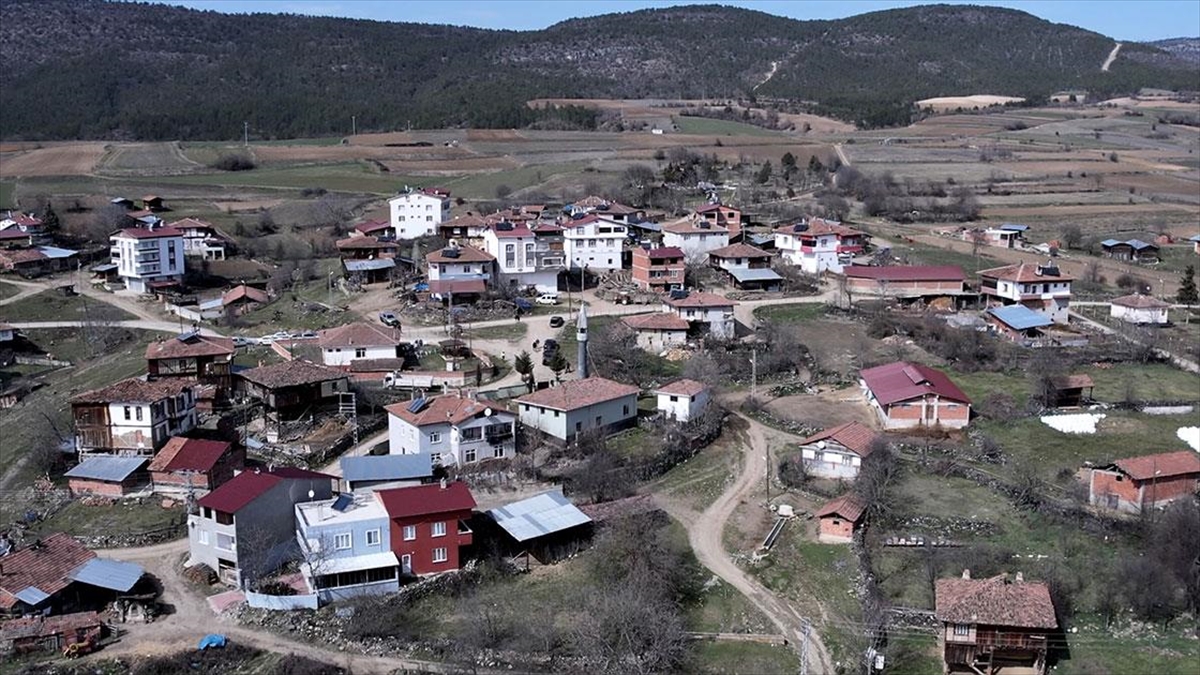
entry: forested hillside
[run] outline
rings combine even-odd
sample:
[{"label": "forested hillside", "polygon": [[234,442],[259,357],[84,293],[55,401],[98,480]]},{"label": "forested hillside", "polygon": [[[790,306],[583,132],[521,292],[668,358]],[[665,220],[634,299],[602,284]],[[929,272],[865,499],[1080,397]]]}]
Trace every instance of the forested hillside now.
[{"label": "forested hillside", "polygon": [[[567,21],[540,31],[519,32],[285,15],[230,15],[158,5],[76,0],[9,0],[0,5],[0,75],[5,104],[0,107],[0,134],[5,138],[229,139],[238,136],[245,120],[259,137],[290,137],[347,133],[352,114],[361,130],[451,126],[520,127],[548,116],[569,117],[563,124],[587,128],[594,118],[575,111],[532,111],[523,102],[536,97],[647,97],[758,96],[810,102],[811,108],[869,126],[906,123],[913,100],[935,95],[985,93],[1037,96],[1067,87],[1117,93],[1148,86],[1170,88],[1194,86],[1196,66],[1149,45],[1127,45],[1108,74],[1098,68],[1115,42],[1098,34],[1048,22],[1018,11],[992,8],[936,6],[878,12],[836,21],[799,21],[717,5],[648,10]],[[454,21],[452,2],[445,20]]]}]

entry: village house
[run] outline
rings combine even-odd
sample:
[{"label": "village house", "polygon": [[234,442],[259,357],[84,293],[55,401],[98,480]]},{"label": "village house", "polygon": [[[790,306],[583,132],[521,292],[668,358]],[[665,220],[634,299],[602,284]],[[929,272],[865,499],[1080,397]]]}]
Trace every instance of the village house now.
[{"label": "village house", "polygon": [[186,218],[167,224],[166,227],[180,232],[183,240],[183,247],[184,255],[198,257],[204,260],[225,260],[234,248],[234,241],[209,222],[195,218]]},{"label": "village house", "polygon": [[826,429],[800,441],[801,456],[806,472],[817,477],[853,480],[860,473],[863,461],[870,455],[880,437],[868,427],[856,421]]},{"label": "village house", "polygon": [[558,290],[558,273],[565,269],[565,245],[557,227],[545,228],[541,235],[524,225],[514,225],[508,222],[500,222],[485,230],[483,237],[484,250],[495,259],[499,282],[521,290],[532,288],[539,293],[552,293]]},{"label": "village house", "polygon": [[477,503],[465,483],[443,481],[433,484],[382,490],[375,493],[386,510],[390,524],[391,549],[399,563],[401,573],[407,576],[427,576],[456,570],[460,568],[461,549],[473,545],[473,533],[467,524]]},{"label": "village house", "polygon": [[672,222],[663,224],[661,228],[663,245],[681,249],[689,260],[704,261],[708,252],[728,246],[730,239],[728,229],[714,225],[707,220],[687,216]]},{"label": "village house", "polygon": [[927,428],[960,429],[969,425],[971,401],[944,373],[927,366],[905,362],[896,362],[890,364],[862,370],[860,374],[860,382],[867,400],[878,416],[884,429],[889,430]]},{"label": "village house", "polygon": [[386,406],[389,417],[389,453],[394,454],[429,454],[433,464],[452,465],[468,465],[486,459],[509,459],[515,454],[515,427],[517,415],[489,401],[478,401],[472,397],[459,394],[447,394],[429,398],[421,397],[413,401]]},{"label": "village house", "polygon": [[707,409],[711,399],[711,388],[699,381],[684,378],[673,382],[661,387],[654,392],[657,399],[656,409],[665,417],[680,422],[688,422],[701,416]]},{"label": "village house", "polygon": [[400,354],[399,350],[401,343],[399,328],[360,322],[318,331],[317,344],[320,348],[324,365],[334,367],[348,367],[356,360],[385,359],[396,359]]},{"label": "village house", "polygon": [[1110,316],[1128,323],[1143,325],[1165,325],[1169,323],[1169,304],[1152,296],[1136,293],[1112,299],[1110,306]]},{"label": "village house", "polygon": [[938,579],[935,584],[935,617],[941,624],[939,631],[939,650],[943,656],[943,667],[945,673],[1002,673],[1007,666],[1035,675],[1045,675],[1049,637],[1059,626],[1047,583],[1025,581],[1020,571],[1012,579],[1006,573],[987,579],[973,580],[965,569],[961,578]]},{"label": "village house", "polygon": [[386,240],[394,238],[395,232],[389,221],[373,219],[367,220],[355,226],[350,236],[363,237],[372,237],[378,239]]},{"label": "village house", "polygon": [[632,261],[631,280],[638,287],[649,291],[664,292],[683,289],[685,284],[685,272],[686,268],[684,251],[676,247],[666,247],[650,248],[639,246],[632,249]]},{"label": "village house", "polygon": [[608,434],[635,424],[637,416],[637,398],[640,390],[636,387],[595,376],[586,379],[565,381],[558,385],[515,398],[521,423],[528,428],[541,432],[560,442],[572,441],[578,433],[595,430]]},{"label": "village house", "polygon": [[559,491],[550,491],[488,510],[485,523],[492,524],[497,536],[488,537],[489,541],[496,541],[505,555],[512,556],[529,554],[543,564],[549,564],[579,551],[589,542],[592,532],[592,520]]},{"label": "village house", "polygon": [[967,241],[978,241],[984,245],[1005,248],[1022,248],[1024,244],[1024,237],[1029,228],[1025,225],[1007,223],[995,228],[971,229],[963,229],[962,238]]},{"label": "village house", "polygon": [[469,246],[450,246],[426,255],[427,275],[429,291],[435,297],[448,300],[453,297],[477,299],[484,294],[493,277],[495,258],[485,251]]},{"label": "village house", "polygon": [[723,271],[738,289],[756,289],[775,291],[779,289],[783,280],[771,267],[772,254],[752,246],[739,243],[709,251],[709,265]]},{"label": "village house", "polygon": [[867,243],[868,235],[835,222],[813,217],[774,230],[775,247],[786,262],[799,268],[807,274],[818,275],[826,271],[842,273],[843,267],[852,264],[853,257],[863,252]]},{"label": "village house", "polygon": [[983,313],[990,330],[1006,339],[1026,347],[1038,347],[1050,345],[1052,341],[1043,330],[1053,325],[1053,321],[1044,314],[1034,311],[1023,305],[1007,305],[1009,306],[993,307]]},{"label": "village house", "polygon": [[690,324],[685,320],[674,314],[662,312],[655,312],[622,317],[621,321],[636,333],[636,344],[641,348],[656,353],[668,348],[686,343]]},{"label": "village house", "polygon": [[1193,246],[1193,251],[1196,255],[1200,255],[1200,234],[1189,237],[1188,241],[1192,242]]},{"label": "village house", "polygon": [[677,291],[663,301],[663,312],[672,314],[689,323],[689,332],[704,334],[720,339],[731,339],[735,337],[735,327],[734,308],[737,303],[717,294],[702,292]]},{"label": "village house", "polygon": [[627,237],[627,226],[614,220],[594,214],[591,214],[562,223],[565,253],[568,267],[572,269],[585,268],[593,270],[610,271],[622,268],[622,250]]},{"label": "village house", "polygon": [[153,226],[121,229],[110,237],[110,262],[118,265],[118,276],[128,289],[140,293],[148,293],[161,289],[179,285],[182,280],[185,268],[183,233],[172,227]]},{"label": "village house", "polygon": [[267,292],[245,284],[241,284],[223,293],[221,297],[220,302],[223,312],[232,314],[236,316],[240,316],[258,309],[270,303],[270,297]]},{"label": "village house", "polygon": [[1062,273],[1054,262],[1043,264],[1021,263],[979,271],[980,291],[988,307],[1020,304],[1049,317],[1055,324],[1067,324],[1069,320],[1069,308],[1072,278]]},{"label": "village house", "polygon": [[14,619],[0,620],[0,655],[23,655],[38,652],[44,652],[56,654],[65,653],[74,645],[97,645],[101,639],[104,622],[96,611],[88,611],[52,616],[32,615]]},{"label": "village house", "polygon": [[141,456],[110,456],[99,455],[86,458],[64,474],[68,481],[68,487],[72,496],[95,495],[116,498],[138,491],[147,484],[148,478],[144,469],[147,459]]},{"label": "village house", "polygon": [[144,574],[143,568],[132,563],[100,558],[76,539],[64,533],[53,533],[38,539],[24,548],[13,551],[1,558],[3,572],[0,576],[0,615],[19,616],[36,614],[51,615],[102,609],[120,594],[127,593],[140,583]]},{"label": "village house", "polygon": [[1054,396],[1053,405],[1058,408],[1073,407],[1079,407],[1092,400],[1093,396],[1094,382],[1088,374],[1071,374],[1069,375],[1057,376],[1052,379],[1053,392]]},{"label": "village house", "polygon": [[450,218],[451,206],[450,192],[436,188],[426,188],[415,190],[409,190],[405,193],[389,199],[390,223],[395,232],[395,240],[409,240],[437,233],[439,225]]},{"label": "village house", "polygon": [[105,387],[80,394],[71,399],[72,413],[76,430],[75,447],[81,457],[94,453],[150,455],[163,446],[171,436],[186,434],[196,426],[196,401],[193,390],[194,382],[179,377],[149,381],[139,378],[130,378]]},{"label": "village house", "polygon": [[343,456],[339,461],[342,472],[342,482],[346,491],[357,491],[390,488],[424,484],[432,481],[435,463],[430,453],[397,454],[352,456]]},{"label": "village house", "polygon": [[53,235],[46,230],[42,219],[30,214],[8,211],[7,216],[0,220],[0,245],[11,244],[29,247],[47,245],[53,243]]},{"label": "village house", "polygon": [[904,304],[913,302],[936,303],[940,301],[949,309],[955,308],[973,294],[967,290],[965,273],[959,266],[855,266],[844,267],[847,295],[852,299],[894,299]]},{"label": "village house", "polygon": [[277,569],[291,557],[296,545],[294,507],[298,502],[329,499],[332,495],[335,477],[294,467],[280,467],[267,471],[258,469],[241,472],[197,501],[198,512],[188,515],[189,560],[186,565],[204,564],[217,572],[219,578],[227,584],[242,587]]},{"label": "village house", "polygon": [[1113,239],[1108,239],[1101,242],[1102,256],[1110,258],[1129,262],[1148,263],[1155,263],[1159,261],[1159,247],[1155,244],[1136,239],[1121,241]]},{"label": "village house", "polygon": [[641,221],[645,216],[645,211],[594,195],[590,195],[571,204],[564,206],[563,211],[568,217],[573,218],[593,214],[626,225]]},{"label": "village house", "polygon": [[364,260],[392,258],[398,254],[400,245],[393,241],[385,240],[360,235],[338,240],[334,243],[342,260]]},{"label": "village house", "polygon": [[398,268],[396,257],[384,257],[382,258],[364,259],[342,258],[341,261],[344,277],[353,283],[368,284],[384,283],[390,281]]},{"label": "village house", "polygon": [[827,502],[815,514],[818,520],[818,542],[831,544],[851,542],[866,512],[866,504],[852,492]]},{"label": "village house", "polygon": [[478,214],[469,212],[439,224],[438,230],[441,238],[458,245],[469,245],[479,248],[483,247],[483,235],[491,226],[490,220]]},{"label": "village house", "polygon": [[151,461],[148,467],[153,492],[161,494],[203,494],[215,489],[232,479],[236,473],[244,468],[246,457],[245,449],[240,443],[235,445],[229,442],[179,437],[172,437]]},{"label": "village house", "polygon": [[291,419],[301,416],[308,410],[333,403],[343,394],[349,392],[349,377],[344,371],[301,360],[292,360],[237,372],[242,390],[249,397],[262,401],[267,408]]},{"label": "village house", "polygon": [[360,596],[392,593],[398,591],[400,586],[399,561],[392,549],[390,517],[377,491],[361,493],[342,493],[331,499],[303,502],[295,504],[296,537],[299,543],[303,560],[300,569],[310,593],[316,593],[321,602],[341,601]]},{"label": "village house", "polygon": [[1160,507],[1175,500],[1192,498],[1200,485],[1200,454],[1190,450],[1176,451],[1116,460],[1112,465],[1091,469],[1089,484],[1089,502],[1097,506],[1132,513],[1139,513],[1146,509]]},{"label": "village house", "polygon": [[697,208],[694,212],[694,217],[699,220],[703,220],[713,226],[726,229],[731,242],[740,240],[742,235],[742,213],[739,209],[717,202],[713,202]]},{"label": "village house", "polygon": [[0,270],[12,272],[28,278],[64,271],[71,271],[76,268],[78,251],[52,246],[41,245],[30,248],[22,248],[15,250],[0,250]]},{"label": "village house", "polygon": [[0,323],[0,343],[15,341],[17,334],[16,328],[8,324]]},{"label": "village house", "polygon": [[232,362],[235,351],[232,339],[224,337],[204,335],[197,331],[190,331],[171,338],[161,337],[147,345],[145,356],[149,380],[176,378],[183,380],[192,380],[218,388],[217,398],[232,390]]}]

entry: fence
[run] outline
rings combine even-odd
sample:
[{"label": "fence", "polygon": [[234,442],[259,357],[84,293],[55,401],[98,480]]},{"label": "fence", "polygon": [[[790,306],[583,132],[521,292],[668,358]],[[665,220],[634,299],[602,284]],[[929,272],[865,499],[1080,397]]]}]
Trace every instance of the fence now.
[{"label": "fence", "polygon": [[276,611],[287,611],[307,609],[315,611],[318,607],[318,594],[309,594],[286,596],[278,596],[246,591],[245,595],[247,602],[251,607]]},{"label": "fence", "polygon": [[48,357],[36,356],[17,355],[14,357],[15,363],[22,365],[32,365],[62,367],[69,367],[73,365],[70,361],[59,360]]}]

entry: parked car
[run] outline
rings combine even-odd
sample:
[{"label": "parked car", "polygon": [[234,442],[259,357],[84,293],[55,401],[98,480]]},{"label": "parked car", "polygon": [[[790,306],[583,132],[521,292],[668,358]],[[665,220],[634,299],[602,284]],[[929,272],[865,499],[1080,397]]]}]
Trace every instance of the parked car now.
[{"label": "parked car", "polygon": [[267,335],[257,338],[258,344],[265,345],[271,345],[276,339],[274,334],[270,334],[272,335]]},{"label": "parked car", "polygon": [[310,330],[306,330],[302,332],[293,336],[293,338],[300,339],[316,339],[318,336],[316,331]]},{"label": "parked car", "polygon": [[555,293],[544,293],[539,295],[535,301],[538,305],[557,305],[559,301],[558,295]]},{"label": "parked car", "polygon": [[552,328],[560,328],[564,326],[565,322],[562,316],[552,316],[549,321],[549,326]]},{"label": "parked car", "polygon": [[239,336],[233,336],[232,340],[234,347],[243,347],[261,344],[258,338]]},{"label": "parked car", "polygon": [[400,327],[400,321],[394,312],[384,311],[379,314],[379,320],[384,324],[391,327]]}]

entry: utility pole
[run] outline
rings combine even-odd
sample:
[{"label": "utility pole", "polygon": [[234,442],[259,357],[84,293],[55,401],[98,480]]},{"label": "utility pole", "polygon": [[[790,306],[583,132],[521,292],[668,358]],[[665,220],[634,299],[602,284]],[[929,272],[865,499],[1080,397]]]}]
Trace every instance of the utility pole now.
[{"label": "utility pole", "polygon": [[248,147],[248,122],[244,122],[244,146]]},{"label": "utility pole", "polygon": [[752,386],[751,397],[756,398],[757,368],[757,347],[752,347],[752,357],[751,361],[752,367]]},{"label": "utility pole", "polygon": [[802,643],[801,652],[800,675],[808,675],[808,659],[809,641],[810,625],[806,618],[802,625],[803,642]]},{"label": "utility pole", "polygon": [[356,136],[356,116],[352,114],[352,136]]}]

